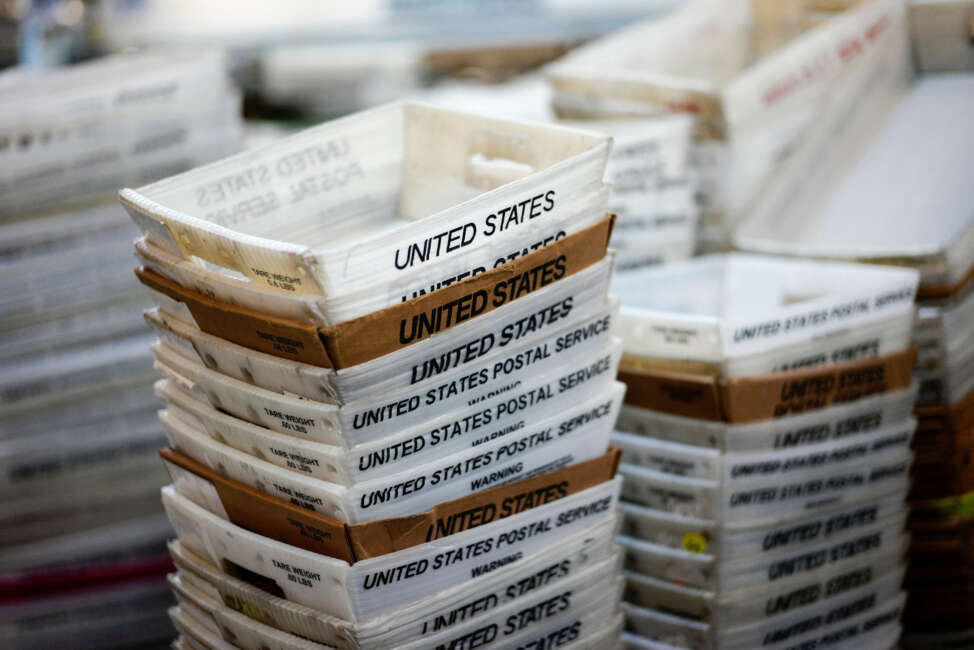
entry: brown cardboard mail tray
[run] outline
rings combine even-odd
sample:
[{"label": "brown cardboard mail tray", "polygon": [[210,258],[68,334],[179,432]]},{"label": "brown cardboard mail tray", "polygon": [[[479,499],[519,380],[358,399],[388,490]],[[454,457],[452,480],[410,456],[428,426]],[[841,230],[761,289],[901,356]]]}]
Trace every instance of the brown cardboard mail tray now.
[{"label": "brown cardboard mail tray", "polygon": [[709,375],[620,367],[618,378],[627,384],[626,404],[677,415],[715,421],[739,423],[770,419],[799,413],[861,398],[872,394],[909,387],[916,358],[916,351],[911,348],[905,351],[861,361],[833,364],[822,367],[727,379]]},{"label": "brown cardboard mail tray", "polygon": [[227,478],[173,449],[161,449],[160,453],[178,490],[186,490],[202,499],[217,497],[230,522],[254,532],[303,549],[344,560],[350,563],[398,551],[477,527],[560,499],[610,480],[615,476],[621,452],[612,447],[603,456],[558,470],[492,488],[438,505],[425,513],[352,525],[300,507]]},{"label": "brown cardboard mail tray", "polygon": [[[614,215],[609,215],[596,224],[490,270],[394,306],[337,324],[327,329],[296,320],[274,316],[216,300],[183,287],[171,280],[142,267],[136,269],[136,275],[143,284],[186,306],[201,330],[243,346],[280,357],[323,367],[346,368],[394,352],[467,320],[480,316],[582,270],[604,258],[615,219]],[[428,324],[406,328],[413,321]],[[410,336],[403,334],[409,328]]]}]

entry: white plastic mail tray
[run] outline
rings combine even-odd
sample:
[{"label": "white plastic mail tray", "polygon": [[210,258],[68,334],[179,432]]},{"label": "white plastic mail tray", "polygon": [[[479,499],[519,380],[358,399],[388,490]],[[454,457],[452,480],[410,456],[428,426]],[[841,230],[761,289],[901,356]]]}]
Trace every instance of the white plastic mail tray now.
[{"label": "white plastic mail tray", "polygon": [[874,135],[856,153],[840,150],[818,159],[814,173],[802,173],[776,197],[768,197],[737,229],[734,240],[738,248],[755,252],[909,265],[922,271],[921,297],[942,297],[958,290],[974,270],[974,188],[969,172],[974,164],[974,121],[968,118],[974,111],[974,73],[920,76],[907,93],[873,129]]},{"label": "white plastic mail tray", "polygon": [[[217,408],[242,419],[283,433],[330,444],[348,447],[376,441],[449,415],[463,417],[477,412],[476,404],[504,395],[514,402],[510,410],[536,412],[558,395],[603,377],[616,375],[621,354],[621,341],[610,337],[599,346],[584,350],[586,355],[573,360],[549,359],[550,363],[533,365],[523,363],[514,377],[499,370],[492,379],[490,366],[474,373],[454,373],[434,382],[422,383],[386,394],[372,395],[341,405],[333,401],[316,401],[267,390],[214,371],[184,356],[165,343],[157,343],[152,346],[156,369],[177,384]],[[530,379],[548,380],[540,373],[554,372],[561,366],[565,373],[550,379],[551,386],[539,386],[534,394],[522,395]],[[587,358],[591,359],[586,366],[573,365]]]},{"label": "white plastic mail tray", "polygon": [[31,406],[3,410],[0,419],[0,440],[32,437],[55,433],[70,435],[73,431],[92,426],[101,426],[103,431],[110,428],[109,422],[119,417],[125,417],[137,412],[157,409],[159,404],[153,394],[152,385],[159,378],[151,369],[143,375],[130,376],[124,385],[99,384],[94,391],[63,394],[55,403],[46,403],[42,410]]},{"label": "white plastic mail tray", "polygon": [[613,433],[612,444],[622,449],[622,462],[652,470],[687,477],[720,480],[725,487],[738,482],[745,482],[757,478],[783,477],[814,466],[823,472],[839,466],[847,466],[871,462],[874,457],[894,449],[909,450],[917,422],[912,417],[865,432],[850,431],[845,437],[794,448],[787,447],[757,452],[732,452],[722,454],[714,450],[617,431]]},{"label": "white plastic mail tray", "polygon": [[152,244],[182,259],[297,299],[308,294],[331,297],[368,290],[393,296],[388,286],[397,287],[395,303],[411,292],[468,276],[477,269],[493,267],[497,258],[529,243],[575,231],[586,218],[590,224],[605,216],[607,196],[602,183],[611,138],[592,132],[470,115],[412,103],[394,103],[329,122],[269,145],[120,195],[121,201]]},{"label": "white plastic mail tray", "polygon": [[[716,624],[720,628],[734,627],[770,619],[802,606],[812,604],[874,582],[893,571],[901,570],[909,536],[900,536],[892,551],[874,552],[863,556],[828,561],[822,568],[745,588],[716,590],[709,586],[690,583],[662,575],[644,574],[638,565],[625,573],[627,580],[626,600],[638,606],[665,611]],[[623,540],[627,556],[627,567],[634,566],[630,561],[634,554],[645,556],[636,540]],[[671,558],[649,560],[650,566],[664,564],[671,573],[679,573]],[[753,573],[760,575],[775,569],[771,566],[753,566]]]},{"label": "white plastic mail tray", "polygon": [[[671,112],[692,113],[697,119],[693,159],[699,173],[703,237],[716,243],[729,235],[728,227],[744,214],[748,202],[761,190],[783,158],[802,145],[802,138],[831,120],[877,101],[888,85],[901,86],[908,70],[908,40],[904,4],[895,0],[875,0],[842,4],[843,11],[821,11],[809,3],[708,0],[686,4],[664,17],[640,24],[582,46],[548,68],[556,111],[562,117],[600,118],[633,117],[653,118]],[[861,90],[866,82],[872,85],[868,95]]]},{"label": "white plastic mail tray", "polygon": [[828,542],[846,534],[855,535],[877,522],[903,516],[905,509],[906,485],[897,490],[883,492],[874,497],[812,513],[794,512],[784,517],[755,525],[746,523],[718,526],[717,522],[669,513],[631,503],[623,503],[624,516],[621,530],[623,534],[655,547],[697,555],[704,564],[711,558],[719,560],[750,558],[757,563],[764,556],[781,552],[797,553],[812,546]]},{"label": "white plastic mail tray", "polygon": [[684,477],[621,463],[618,471],[625,479],[622,495],[628,501],[654,509],[687,517],[713,520],[725,525],[729,523],[749,527],[778,521],[801,513],[808,514],[868,498],[877,498],[903,489],[908,485],[913,457],[910,449],[894,448],[871,457],[868,461],[852,467],[839,466],[823,471],[813,469],[795,473],[786,478],[757,479],[725,486],[719,481]]},{"label": "white plastic mail tray", "polygon": [[16,416],[29,410],[35,419],[45,419],[45,408],[63,400],[92,395],[106,388],[118,390],[151,377],[152,361],[147,349],[152,336],[146,335],[71,351],[63,355],[22,360],[0,368],[0,413],[4,418]]},{"label": "white plastic mail tray", "polygon": [[[710,372],[736,377],[738,365],[753,374],[756,359],[764,358],[764,372],[806,367],[822,356],[822,363],[849,361],[894,352],[908,345],[918,278],[917,271],[908,269],[734,254],[699,257],[680,264],[616,274],[611,290],[623,301],[620,330],[628,356],[702,362]],[[868,328],[869,335],[859,334]]]},{"label": "white plastic mail tray", "polygon": [[851,650],[858,648],[886,648],[898,638],[889,634],[893,630],[897,632],[907,594],[899,589],[903,571],[886,575],[876,585],[857,589],[844,595],[806,606],[770,620],[732,628],[626,603],[624,607],[630,630],[649,639],[673,643],[678,647],[696,650],[752,650],[757,647],[778,650],[806,647]]}]

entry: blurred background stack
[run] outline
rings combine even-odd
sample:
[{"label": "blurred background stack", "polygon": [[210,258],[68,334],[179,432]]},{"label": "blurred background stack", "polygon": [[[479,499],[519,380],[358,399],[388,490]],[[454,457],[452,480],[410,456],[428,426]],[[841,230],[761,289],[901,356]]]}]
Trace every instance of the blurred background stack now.
[{"label": "blurred background stack", "polygon": [[167,638],[173,632],[164,617],[167,524],[159,503],[158,488],[165,482],[155,453],[164,436],[156,420],[148,330],[139,313],[148,301],[131,274],[130,241],[137,232],[115,201],[119,182],[143,182],[235,151],[240,144],[239,98],[226,82],[221,56],[210,53],[193,53],[182,56],[139,55],[59,70],[0,73],[0,265],[3,288],[0,292],[0,478],[3,603],[0,614],[7,641],[17,647],[51,647],[67,642],[92,647],[111,647]]},{"label": "blurred background stack", "polygon": [[576,49],[550,67],[555,109],[561,117],[583,119],[621,117],[649,119],[674,112],[692,114],[696,120],[691,160],[696,177],[699,206],[698,251],[727,250],[734,229],[756,198],[777,184],[781,164],[809,147],[831,121],[884,93],[891,80],[904,72],[907,53],[904,8],[899,0],[855,2],[782,2],[778,0],[719,0],[688,3],[665,17],[631,27]]}]

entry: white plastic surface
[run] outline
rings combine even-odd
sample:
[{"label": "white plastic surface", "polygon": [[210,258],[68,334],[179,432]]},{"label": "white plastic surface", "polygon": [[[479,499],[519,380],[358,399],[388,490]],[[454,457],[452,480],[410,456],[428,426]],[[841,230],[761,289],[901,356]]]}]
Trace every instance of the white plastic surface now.
[{"label": "white plastic surface", "polygon": [[406,463],[371,480],[355,483],[347,487],[308,477],[272,464],[217,442],[171,411],[161,415],[173,447],[214,470],[252,487],[317,512],[351,523],[405,516],[425,511],[440,503],[491,487],[518,480],[594,458],[605,452],[615,416],[625,387],[618,384],[557,415],[529,425],[522,431],[419,464]]},{"label": "white plastic surface", "polygon": [[811,545],[824,543],[840,535],[862,530],[878,521],[883,521],[904,511],[905,490],[889,495],[884,495],[810,515],[801,513],[786,520],[752,526],[718,526],[713,521],[679,516],[631,503],[623,503],[623,533],[660,547],[688,551],[719,558],[745,558],[807,548]]},{"label": "white plastic surface", "polygon": [[4,217],[86,197],[115,191],[120,184],[145,182],[237,151],[240,137],[239,97],[226,80],[223,57],[216,51],[179,50],[115,56],[75,66],[22,76],[0,86],[3,107],[0,116],[0,160],[4,161],[0,173],[0,214]]},{"label": "white plastic surface", "polygon": [[190,580],[183,580],[181,575],[170,574],[167,578],[181,608],[185,610],[216,638],[222,638],[226,643],[244,650],[261,650],[265,648],[273,648],[283,650],[321,650],[334,647],[307,640],[277,629],[229,608],[211,594],[196,588]]},{"label": "white plastic surface", "polygon": [[964,74],[921,76],[884,121],[859,159],[847,162],[845,172],[809,203],[808,197],[798,196],[786,210],[744,220],[735,235],[735,244],[742,249],[769,253],[847,259],[894,259],[921,269],[925,279],[935,284],[956,284],[974,265],[974,217],[970,211],[974,190],[965,171],[974,163],[974,130],[969,121],[957,117],[974,111],[974,75]]},{"label": "white plastic surface", "polygon": [[[593,329],[583,331],[579,346],[548,347],[542,343],[489,360],[473,371],[465,368],[456,369],[403,391],[366,398],[340,406],[334,403],[314,401],[263,389],[211,370],[189,359],[163,344],[153,345],[157,369],[173,382],[210,403],[213,407],[279,432],[333,445],[348,447],[375,442],[451,414],[461,417],[475,404],[506,394],[510,398],[532,378],[543,378],[561,368],[569,368],[557,380],[551,393],[539,387],[535,394],[517,398],[514,408],[519,409],[544,401],[586,382],[615,375],[621,353],[621,342],[608,336],[609,330],[599,324]],[[583,360],[589,355],[589,365],[579,369],[561,365],[575,353]],[[586,341],[587,334],[596,334]],[[604,315],[598,322],[605,324]]]},{"label": "white plastic surface", "polygon": [[898,491],[908,485],[912,454],[910,450],[893,450],[876,455],[870,462],[861,466],[836,467],[828,471],[804,470],[788,477],[755,480],[724,487],[719,481],[682,477],[624,464],[620,465],[620,472],[626,479],[623,490],[624,498],[639,504],[681,515],[749,525],[772,521],[796,512],[810,512]]},{"label": "white plastic surface", "polygon": [[[870,325],[888,324],[895,333],[896,321],[911,322],[918,275],[914,270],[826,262],[780,259],[738,254],[696,258],[688,262],[618,274],[613,281],[612,290],[624,302],[620,329],[628,355],[695,360],[723,364],[730,360],[776,351],[779,357],[792,347],[817,339],[822,352],[828,351],[828,337]],[[802,356],[813,356],[818,350],[808,347]],[[771,367],[788,361],[784,357]]]},{"label": "white plastic surface", "polygon": [[565,365],[548,372],[541,373],[511,390],[460,411],[444,414],[374,441],[350,447],[322,443],[271,430],[219,411],[174,381],[166,380],[156,385],[156,392],[179,418],[191,423],[217,441],[285,468],[328,481],[348,485],[391,473],[504,437],[511,438],[540,422],[573,409],[610,389],[614,381],[614,365],[608,363],[606,370],[584,381],[569,382],[566,378],[582,376],[598,359],[605,359],[607,350],[603,349],[592,354],[579,356]]},{"label": "white plastic surface", "polygon": [[808,445],[797,449],[780,449],[772,451],[720,453],[714,450],[619,432],[613,433],[613,444],[623,449],[623,462],[648,469],[680,476],[717,480],[726,488],[737,482],[748,482],[758,478],[785,477],[812,468],[824,472],[854,464],[871,463],[874,457],[894,449],[909,451],[917,420],[910,418],[857,436],[853,440],[843,439]]},{"label": "white plastic surface", "polygon": [[[592,211],[589,198],[599,195],[610,139],[589,132],[467,115],[412,103],[399,103],[376,108],[316,127],[268,146],[137,190],[123,190],[122,202],[153,242],[192,262],[195,256],[278,292],[332,296],[401,283],[408,277],[415,290],[493,263],[498,255],[568,227],[572,220],[605,214],[605,204]],[[523,177],[505,178],[504,168],[512,164],[523,171]],[[476,264],[463,257],[474,250],[481,256]]]},{"label": "white plastic surface", "polygon": [[[895,642],[900,630],[898,623],[905,601],[905,593],[893,594],[880,602],[877,596],[886,596],[893,586],[864,591],[826,603],[834,609],[824,611],[820,608],[813,612],[799,612],[795,622],[776,625],[760,624],[749,630],[742,629],[727,637],[719,634],[708,624],[627,604],[623,605],[631,632],[646,638],[694,650],[749,650],[759,646],[781,650],[805,643],[812,643],[814,647],[847,650],[854,648],[884,648],[883,643]],[[808,616],[808,620],[800,620],[800,616]]]},{"label": "white plastic surface", "polygon": [[[566,125],[598,131],[611,135],[614,141],[606,169],[606,180],[613,186],[608,208],[619,217],[613,233],[612,244],[619,254],[617,265],[621,268],[631,268],[684,259],[693,253],[696,241],[697,208],[693,196],[696,188],[690,163],[692,121],[688,115],[671,115],[652,120],[624,119],[561,121]],[[528,74],[500,84],[465,80],[445,81],[420,94],[421,99],[439,106],[545,121],[556,120],[551,106],[552,92],[546,81],[538,75]]]}]

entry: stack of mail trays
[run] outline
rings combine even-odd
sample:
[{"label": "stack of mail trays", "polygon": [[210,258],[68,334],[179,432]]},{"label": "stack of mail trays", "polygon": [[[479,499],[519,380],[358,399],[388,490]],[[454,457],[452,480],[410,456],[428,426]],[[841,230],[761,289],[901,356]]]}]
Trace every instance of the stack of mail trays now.
[{"label": "stack of mail trays", "polygon": [[912,538],[907,586],[911,595],[904,620],[910,643],[931,648],[944,635],[969,633],[974,602],[974,559],[970,552],[974,538],[974,365],[974,222],[971,211],[974,194],[968,171],[973,164],[974,127],[956,117],[974,112],[974,73],[923,74],[880,107],[862,115],[840,129],[869,136],[855,147],[840,147],[818,157],[822,171],[813,176],[805,174],[775,200],[769,200],[743,222],[735,235],[737,247],[750,251],[908,266],[920,272],[914,339],[917,350],[917,381],[915,457],[912,473],[910,533]]},{"label": "stack of mail trays", "polygon": [[178,51],[113,57],[49,72],[11,69],[0,75],[0,417],[1,583],[0,620],[8,647],[88,647],[158,641],[173,634],[164,610],[171,599],[164,578],[169,566],[165,545],[168,525],[158,501],[158,489],[166,480],[154,452],[166,438],[155,417],[152,360],[147,350],[151,335],[138,313],[148,302],[131,273],[131,239],[137,232],[114,198],[120,184],[148,182],[233,153],[240,144],[239,98],[226,79],[221,55]]},{"label": "stack of mail trays", "polygon": [[161,452],[174,484],[163,490],[163,502],[178,537],[169,548],[180,571],[170,579],[180,604],[171,611],[184,647],[416,648],[481,646],[567,648],[616,647],[622,623],[617,527],[618,453],[607,446],[625,391],[615,377],[623,346],[615,336],[619,302],[607,295],[614,256],[607,246],[613,224],[603,177],[611,140],[592,132],[466,115],[408,102],[373,109],[302,132],[276,143],[119,196],[145,235],[137,241],[138,275],[157,303],[145,316],[160,338],[152,347],[161,380],[155,385],[171,447]]},{"label": "stack of mail trays", "polygon": [[910,346],[918,274],[910,269],[729,254],[617,275],[613,289],[623,301],[620,330],[625,345],[620,377],[628,386],[613,445],[622,449],[624,517],[621,540],[625,552],[627,637],[631,647],[713,649],[890,647],[898,637],[908,536],[904,532],[915,420],[910,416],[917,389],[910,383],[916,354]]},{"label": "stack of mail trays", "polygon": [[580,47],[548,69],[554,91],[554,107],[560,117],[575,119],[640,118],[652,120],[673,112],[695,117],[693,159],[700,207],[698,246],[703,251],[726,250],[734,226],[747,214],[751,203],[766,187],[777,182],[777,166],[816,139],[828,117],[853,111],[872,91],[906,47],[905,8],[900,0],[867,0],[860,2],[806,2],[802,0],[704,0],[687,3],[661,19],[650,20]]}]

